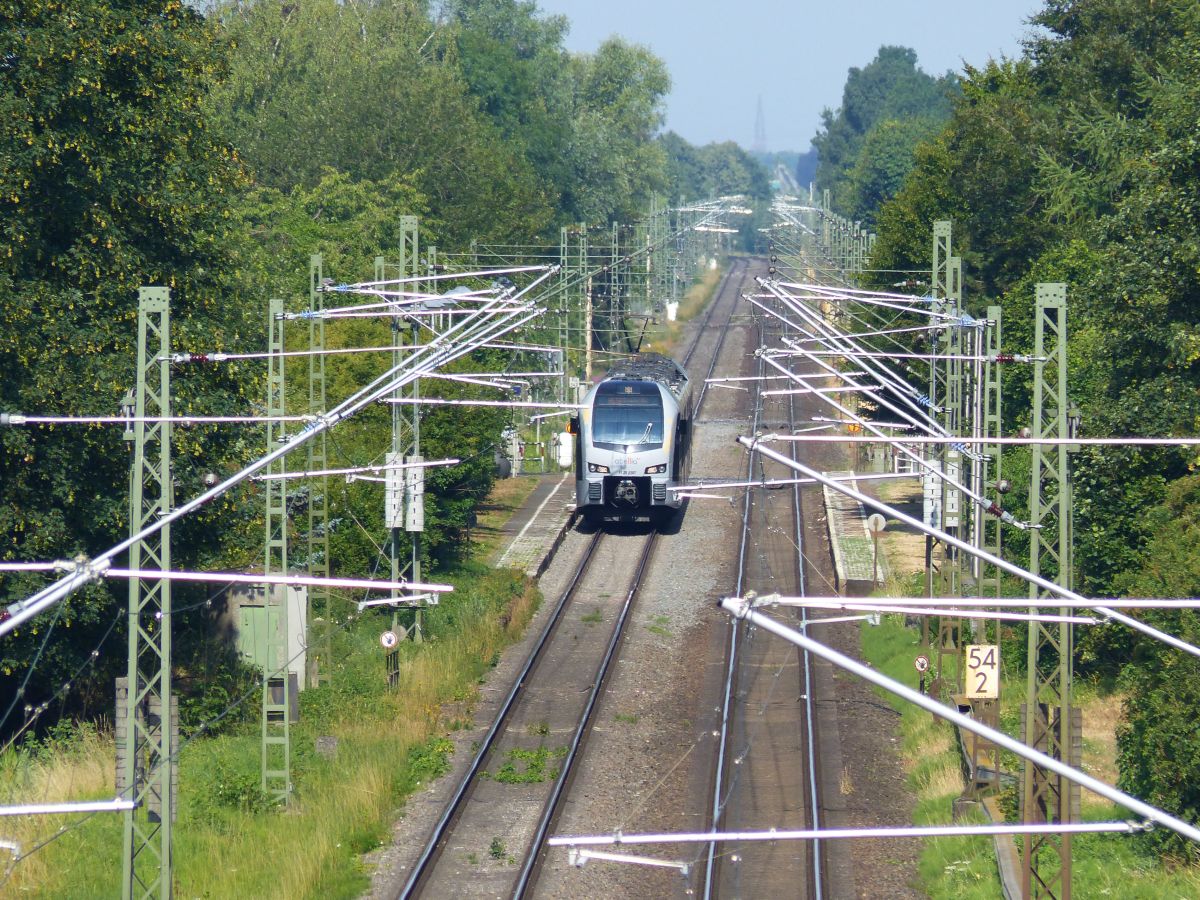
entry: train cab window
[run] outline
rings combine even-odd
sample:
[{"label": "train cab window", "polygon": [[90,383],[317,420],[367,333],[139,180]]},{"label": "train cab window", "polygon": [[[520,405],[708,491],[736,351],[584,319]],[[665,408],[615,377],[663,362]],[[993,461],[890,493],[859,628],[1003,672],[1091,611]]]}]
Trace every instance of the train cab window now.
[{"label": "train cab window", "polygon": [[600,384],[594,399],[592,422],[592,443],[605,449],[622,450],[628,446],[640,451],[661,448],[664,438],[664,420],[663,405],[658,386],[654,383],[613,381]]}]

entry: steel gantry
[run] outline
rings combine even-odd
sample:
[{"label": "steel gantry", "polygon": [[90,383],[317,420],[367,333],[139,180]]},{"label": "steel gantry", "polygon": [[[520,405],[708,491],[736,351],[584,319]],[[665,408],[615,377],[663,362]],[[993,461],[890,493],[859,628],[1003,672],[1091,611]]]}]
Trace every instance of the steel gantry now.
[{"label": "steel gantry", "polygon": [[[961,328],[955,323],[946,329],[936,322],[930,331],[929,402],[935,413],[940,411],[944,433],[955,436],[959,435],[961,404],[961,384],[956,356],[961,354]],[[959,528],[962,496],[955,486],[960,480],[962,453],[957,447],[930,447],[929,463],[946,476],[926,475],[925,487],[929,523],[957,536]],[[952,253],[952,222],[939,219],[933,223],[931,275],[931,296],[934,312],[956,320],[961,300],[961,269]],[[961,620],[948,616],[939,616],[935,650],[937,662],[935,685],[957,691],[959,679],[958,648]],[[954,549],[946,546],[943,560],[942,591],[953,596],[960,592],[959,561]],[[938,593],[934,577],[934,539],[926,535],[926,585],[928,597]],[[945,677],[953,672],[954,682],[949,685]]]},{"label": "steel gantry", "polygon": [[[329,680],[332,672],[332,596],[328,585],[316,584],[308,588],[310,625],[307,629],[311,685],[316,686]],[[307,548],[306,564],[309,575],[315,578],[329,578],[330,572],[328,525],[328,475],[314,475],[309,477]],[[308,414],[314,417],[324,414],[326,407],[325,320],[319,315],[309,319]],[[320,253],[310,256],[309,275],[309,309],[319,313],[323,308],[323,257]],[[307,471],[320,472],[327,468],[327,436],[322,433],[307,444]]]},{"label": "steel gantry", "polygon": [[[265,637],[261,722],[261,788],[265,795],[276,802],[286,803],[292,794],[290,733],[292,698],[288,645],[289,625],[288,588],[284,585],[266,586],[263,612]],[[282,419],[285,414],[285,331],[284,300],[274,297],[269,302],[266,442],[268,455],[287,446],[289,437]],[[264,575],[288,575],[288,518],[285,457],[280,453],[268,466],[264,482],[265,506],[264,529],[265,534]]]},{"label": "steel gantry", "polygon": [[[1080,750],[1080,720],[1072,705],[1073,636],[1071,623],[1052,625],[1030,621],[1028,631],[1026,704],[1023,712],[1026,744],[1054,759],[1077,767]],[[1030,505],[1030,573],[1050,578],[1069,591],[1073,586],[1071,454],[1076,448],[1064,442],[1051,447],[1035,443],[1031,446]],[[1067,393],[1067,308],[1065,283],[1036,284],[1035,355],[1032,439],[1074,439],[1077,435]],[[1068,899],[1071,893],[1071,837],[1066,834],[1026,836],[1022,885],[1025,897]],[[1022,821],[1068,823],[1077,818],[1078,788],[1058,774],[1027,761],[1022,774]],[[1051,596],[1031,583],[1030,600]]]},{"label": "steel gantry", "polygon": [[[137,577],[129,581],[128,628],[129,660],[117,735],[118,793],[133,800],[137,807],[124,812],[123,835],[122,897],[128,898],[170,898],[172,889],[172,828],[175,816],[177,735],[175,700],[171,691],[171,586],[165,575],[161,578]],[[167,516],[172,509],[171,424],[163,420],[170,416],[170,333],[169,288],[143,286],[139,291],[137,367],[132,422],[125,435],[133,443],[130,502],[130,535],[137,536],[150,524]],[[130,570],[169,571],[171,564],[170,527],[166,525],[129,545]],[[163,707],[171,712],[164,724]]]},{"label": "steel gantry", "polygon": [[[387,475],[386,517],[390,535],[390,561],[392,582],[398,582],[406,570],[410,581],[420,581],[421,533],[423,529],[423,477],[418,469],[389,468]],[[392,443],[386,459],[389,466],[420,462],[420,430],[419,381],[414,380],[409,388],[413,404],[394,403],[392,407]],[[399,247],[400,253],[398,277],[401,281],[417,277],[419,273],[419,225],[417,216],[403,215],[399,219]],[[419,343],[420,325],[412,319],[411,334],[405,335],[407,323],[397,310],[391,321],[393,340],[393,366],[403,358],[406,336],[414,347]],[[388,669],[389,684],[398,684],[398,649],[389,654]],[[413,641],[422,642],[422,613],[419,607],[414,612],[412,635]],[[405,386],[396,388],[394,400],[404,399]],[[383,280],[383,262],[377,261],[377,280]],[[393,617],[393,631],[398,627],[398,612]],[[400,602],[400,594],[393,592],[393,600]],[[404,531],[409,535],[407,541],[401,537]]]},{"label": "steel gantry", "polygon": [[[997,305],[989,305],[982,343],[985,349],[981,378],[982,416],[976,419],[974,438],[981,440],[977,482],[973,486],[980,493],[986,490],[989,480],[999,494],[1002,475],[1002,394],[1001,367],[998,361],[1002,346],[1002,308]],[[1001,787],[1000,757],[997,746],[986,737],[976,736],[970,745],[973,780],[968,786],[967,796],[974,798],[986,793],[999,791]],[[985,515],[981,504],[974,504],[973,546],[985,549],[995,557],[1001,557],[1003,545],[1003,524],[1000,519]],[[978,698],[971,701],[972,716],[991,729],[999,729],[999,700],[995,698]],[[994,576],[994,593],[998,599],[1002,594],[1002,574],[1000,569],[989,564],[979,556],[972,556],[971,563],[976,575],[977,592],[983,597],[987,572]],[[975,642],[1000,644],[1000,620],[994,620],[994,632],[988,635],[984,620],[974,619],[971,625],[980,627],[981,635],[975,634]]]}]

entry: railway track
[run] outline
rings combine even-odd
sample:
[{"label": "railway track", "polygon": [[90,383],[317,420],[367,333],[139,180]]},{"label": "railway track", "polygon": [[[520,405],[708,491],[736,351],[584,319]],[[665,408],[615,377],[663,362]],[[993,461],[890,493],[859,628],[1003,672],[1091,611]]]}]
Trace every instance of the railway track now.
[{"label": "railway track", "polygon": [[[654,545],[656,534],[606,534],[597,530],[494,723],[479,748],[468,773],[436,827],[398,897],[525,896],[535,880],[542,843],[571,776],[619,645]],[[611,571],[632,571],[626,590],[615,597],[611,592]],[[509,863],[482,876],[474,864],[483,855]]]},{"label": "railway track", "polygon": [[[657,541],[657,532],[595,533],[468,767],[396,897],[524,897],[532,894],[545,857],[544,844],[570,787],[641,586]],[[711,354],[706,376],[711,376],[737,302],[710,303],[682,360],[685,365]],[[725,281],[737,280],[734,298],[749,277],[747,262],[737,259]],[[612,572],[633,572],[624,593],[612,595]],[[719,306],[727,305],[725,326],[714,330],[711,324]],[[703,381],[696,396],[695,415],[699,415],[709,385]],[[477,865],[484,855],[507,865],[482,867]]]},{"label": "railway track", "polygon": [[[810,828],[822,825],[822,774],[820,766],[816,677],[810,655],[735,621],[729,623],[719,740],[716,747],[709,824],[715,831],[754,830],[768,824],[783,828]],[[804,500],[799,484],[783,490],[747,492],[744,496],[734,592],[804,594],[810,564],[806,558]],[[829,872],[822,843],[781,843],[708,846],[702,896],[829,896]],[[748,412],[749,429],[796,427],[797,403],[795,395],[764,398],[757,381]],[[790,474],[780,466],[765,464],[752,454],[747,461],[746,477],[788,478]],[[805,613],[787,609],[776,614],[795,626],[809,625]],[[755,374],[762,375],[762,364],[758,361]]]}]

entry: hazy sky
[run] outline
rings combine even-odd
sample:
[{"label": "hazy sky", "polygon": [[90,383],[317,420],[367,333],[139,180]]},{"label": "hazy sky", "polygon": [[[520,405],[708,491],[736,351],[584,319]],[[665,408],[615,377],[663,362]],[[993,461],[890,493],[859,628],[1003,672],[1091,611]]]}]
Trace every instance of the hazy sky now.
[{"label": "hazy sky", "polygon": [[806,150],[818,127],[821,109],[839,107],[848,68],[868,64],[883,43],[914,48],[921,68],[932,75],[961,69],[963,62],[979,65],[991,57],[1019,55],[1021,39],[1029,30],[1025,20],[1044,5],[1038,0],[825,0],[821,3],[787,0],[535,0],[544,12],[566,14],[572,25],[565,44],[573,51],[592,51],[613,33],[647,46],[667,64],[674,85],[667,101],[667,126],[695,145],[732,139],[748,149],[753,144],[757,101],[761,94],[769,150]]}]

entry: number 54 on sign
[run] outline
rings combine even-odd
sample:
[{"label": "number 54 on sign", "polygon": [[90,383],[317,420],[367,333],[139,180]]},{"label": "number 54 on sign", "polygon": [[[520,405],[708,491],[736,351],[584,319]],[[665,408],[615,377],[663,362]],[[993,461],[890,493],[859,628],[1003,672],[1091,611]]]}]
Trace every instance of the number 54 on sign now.
[{"label": "number 54 on sign", "polygon": [[965,649],[966,655],[966,695],[968,699],[994,699],[998,697],[999,679],[999,645],[967,645]]}]

